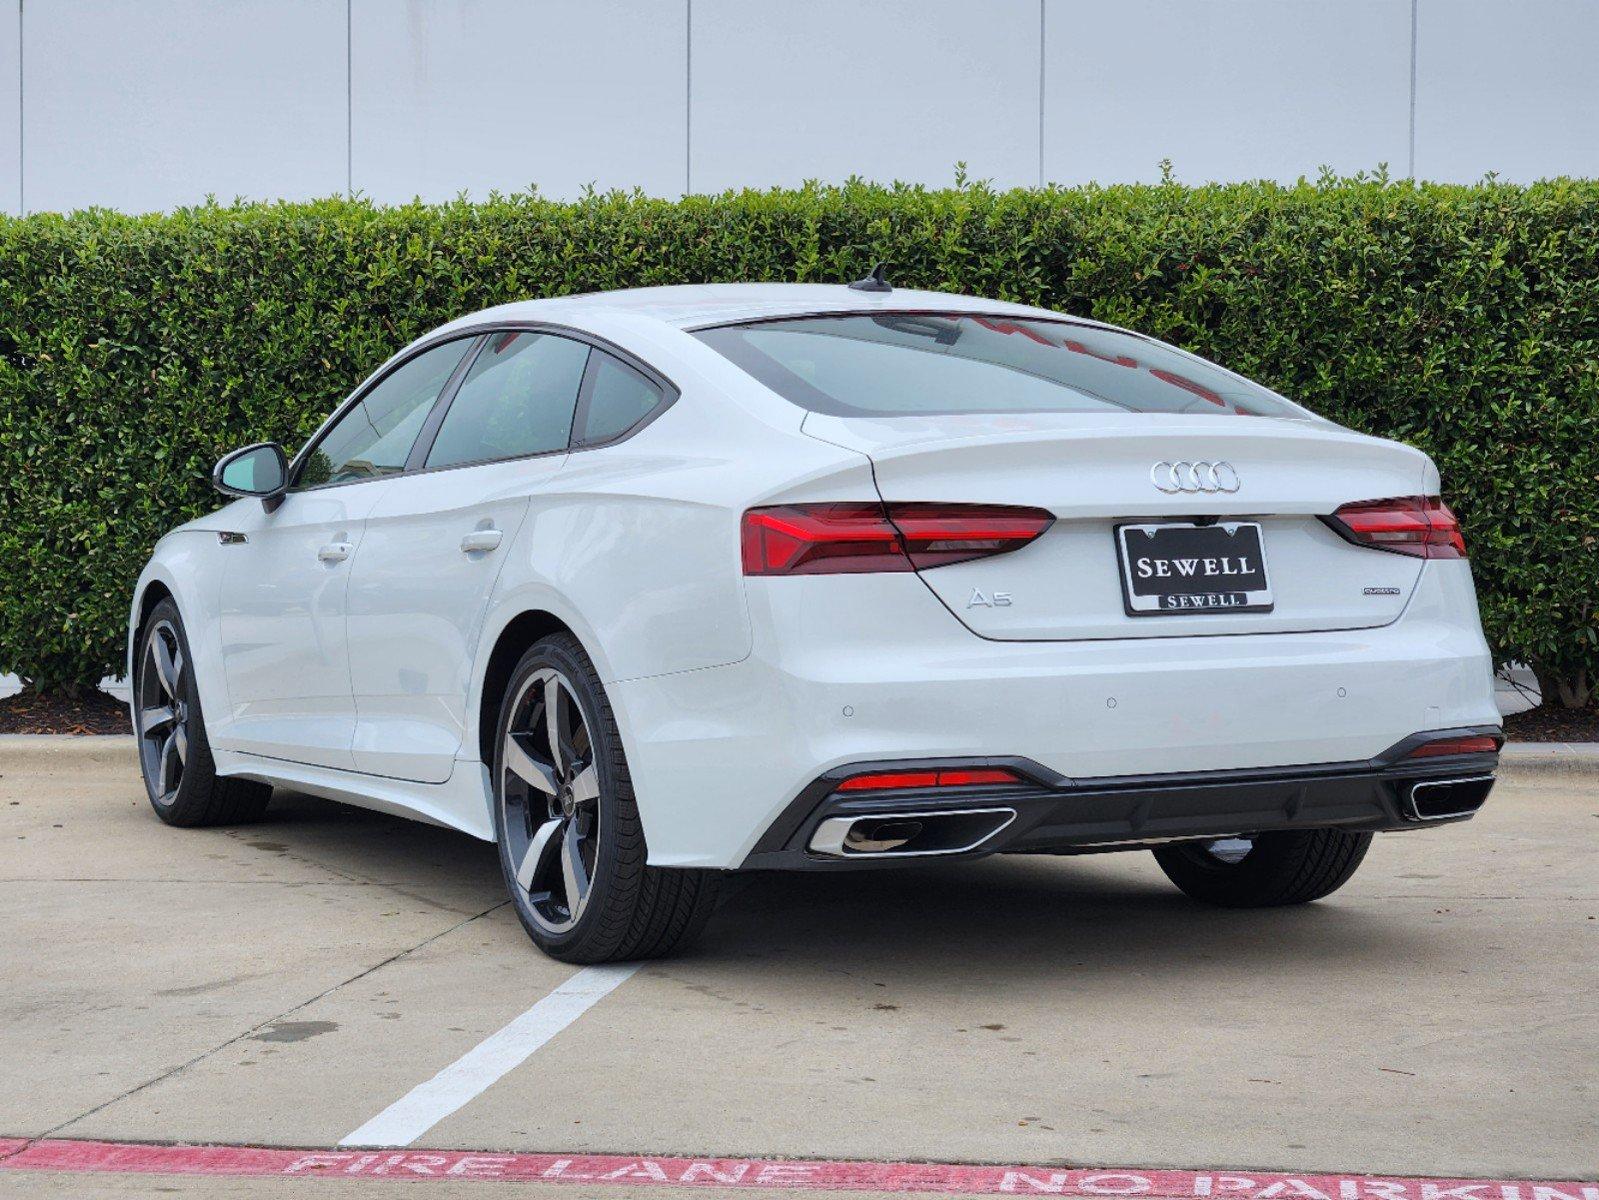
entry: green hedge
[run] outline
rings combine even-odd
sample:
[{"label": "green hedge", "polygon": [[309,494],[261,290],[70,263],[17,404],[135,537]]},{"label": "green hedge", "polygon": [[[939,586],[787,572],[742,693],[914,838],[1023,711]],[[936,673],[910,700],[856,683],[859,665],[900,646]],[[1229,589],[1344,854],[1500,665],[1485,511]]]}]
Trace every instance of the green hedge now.
[{"label": "green hedge", "polygon": [[848,280],[885,258],[896,282],[1018,300],[1113,321],[1168,339],[1261,380],[1336,420],[1418,445],[1434,456],[1467,529],[1490,638],[1500,658],[1525,660],[1576,690],[1599,673],[1599,366],[1599,183],[1559,180],[1536,185],[1422,186],[1362,178],[1285,187],[1258,184],[1191,189],[1174,185],[997,192],[975,185],[940,191],[856,184],[663,201],[615,193],[563,204],[528,196],[387,208],[352,201],[200,208],[137,218],[101,211],[0,220],[0,662],[47,689],[75,689],[119,668],[128,592],[154,541],[166,528],[215,506],[208,469],[224,449],[264,437],[297,445],[352,386],[405,341],[449,317],[511,299],[638,285],[721,280]]}]

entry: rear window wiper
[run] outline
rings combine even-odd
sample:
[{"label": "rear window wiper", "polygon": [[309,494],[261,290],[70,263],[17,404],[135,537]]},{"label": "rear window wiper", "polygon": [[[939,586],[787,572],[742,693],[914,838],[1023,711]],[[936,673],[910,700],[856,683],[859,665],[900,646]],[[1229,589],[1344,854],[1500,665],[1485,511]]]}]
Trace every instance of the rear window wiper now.
[{"label": "rear window wiper", "polygon": [[963,330],[958,322],[929,317],[900,313],[873,314],[870,320],[884,328],[914,336],[930,338],[942,346],[953,346],[962,336]]}]

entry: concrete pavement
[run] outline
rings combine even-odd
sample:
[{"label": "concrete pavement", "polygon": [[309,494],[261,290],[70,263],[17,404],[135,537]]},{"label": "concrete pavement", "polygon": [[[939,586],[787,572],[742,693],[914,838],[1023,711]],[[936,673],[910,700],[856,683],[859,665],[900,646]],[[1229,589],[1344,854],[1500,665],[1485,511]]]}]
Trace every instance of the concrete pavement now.
[{"label": "concrete pavement", "polygon": [[[1146,853],[1069,859],[1011,857],[911,871],[743,880],[691,955],[647,966],[416,1143],[471,1149],[1238,1168],[1592,1179],[1599,1175],[1599,871],[1599,786],[1592,776],[1511,763],[1485,813],[1464,826],[1380,838],[1357,878],[1334,898],[1302,909],[1242,914],[1198,908],[1169,886]],[[232,830],[172,831],[149,812],[125,741],[0,744],[0,1136],[330,1146],[524,1012],[575,973],[536,954],[507,910],[491,847],[429,827],[281,793],[266,823]],[[82,1196],[55,1176],[11,1174],[0,1186]],[[277,1195],[293,1181],[246,1180],[239,1194]],[[132,1185],[98,1176],[107,1195]]]}]

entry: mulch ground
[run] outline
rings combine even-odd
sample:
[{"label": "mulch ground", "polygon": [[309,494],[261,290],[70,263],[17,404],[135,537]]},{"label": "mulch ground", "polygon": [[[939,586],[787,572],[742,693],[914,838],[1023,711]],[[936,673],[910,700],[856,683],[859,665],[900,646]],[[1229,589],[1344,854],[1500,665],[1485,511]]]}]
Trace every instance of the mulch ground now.
[{"label": "mulch ground", "polygon": [[76,700],[47,696],[27,691],[0,700],[0,734],[129,734],[131,730],[128,708],[121,702],[97,690]]},{"label": "mulch ground", "polygon": [[1584,709],[1574,710],[1551,706],[1544,706],[1505,718],[1506,735],[1510,740],[1532,742],[1599,742],[1599,706],[1591,704]]},{"label": "mulch ground", "polygon": [[[99,690],[75,700],[43,696],[27,691],[0,701],[0,734],[125,734],[130,732],[128,709],[123,704]],[[1580,711],[1545,706],[1505,718],[1506,734],[1513,741],[1599,742],[1599,706],[1592,705]]]}]

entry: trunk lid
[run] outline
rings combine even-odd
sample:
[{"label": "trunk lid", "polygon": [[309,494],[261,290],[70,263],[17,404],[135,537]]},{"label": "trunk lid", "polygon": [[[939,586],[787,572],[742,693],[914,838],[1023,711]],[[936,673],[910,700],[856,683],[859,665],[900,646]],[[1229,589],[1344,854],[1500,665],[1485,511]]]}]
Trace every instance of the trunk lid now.
[{"label": "trunk lid", "polygon": [[[1026,505],[1049,509],[1057,520],[1037,541],[1013,553],[923,570],[919,576],[954,615],[980,636],[1003,640],[1069,640],[1344,630],[1380,626],[1396,620],[1419,579],[1423,560],[1350,544],[1319,518],[1352,501],[1422,494],[1437,487],[1428,460],[1419,451],[1322,422],[1236,416],[1001,414],[890,418],[848,418],[812,413],[804,421],[806,434],[868,455],[882,500]],[[1271,610],[1186,609],[1132,616],[1128,591],[1155,585],[1132,583],[1118,547],[1118,525],[1210,525],[1232,530],[1258,524]],[[1184,547],[1167,564],[1173,572],[1231,570],[1227,547],[1254,547],[1246,527],[1237,533],[1188,535],[1129,533],[1130,559],[1150,574],[1174,544]],[[1162,492],[1151,480],[1155,463],[1227,463],[1219,482],[1237,490]],[[1139,546],[1168,546],[1151,560]],[[1255,604],[1259,593],[1226,592]],[[1206,582],[1194,591],[1220,590],[1226,584]]]}]

